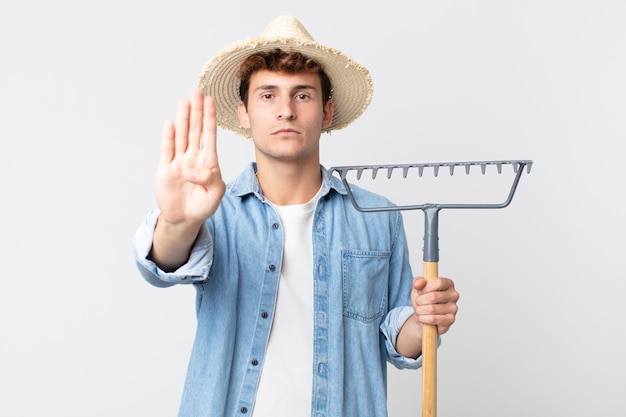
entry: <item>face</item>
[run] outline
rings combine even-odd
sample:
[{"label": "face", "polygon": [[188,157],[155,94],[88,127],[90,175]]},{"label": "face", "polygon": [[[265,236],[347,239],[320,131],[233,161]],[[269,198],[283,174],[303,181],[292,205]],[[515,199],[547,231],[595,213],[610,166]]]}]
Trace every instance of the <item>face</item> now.
[{"label": "face", "polygon": [[324,106],[319,76],[315,73],[299,73],[295,74],[265,70],[260,70],[251,75],[247,110],[241,102],[238,109],[241,126],[250,129],[256,150],[257,161],[261,158],[298,162],[306,158],[319,159],[319,142],[322,129],[328,127],[332,120],[333,106],[330,100]]}]

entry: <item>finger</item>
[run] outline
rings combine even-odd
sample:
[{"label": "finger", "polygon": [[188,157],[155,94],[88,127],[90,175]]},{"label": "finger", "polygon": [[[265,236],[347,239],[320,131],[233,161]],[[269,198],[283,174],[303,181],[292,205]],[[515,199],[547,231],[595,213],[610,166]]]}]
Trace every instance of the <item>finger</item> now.
[{"label": "finger", "polygon": [[426,286],[427,282],[424,278],[420,276],[415,276],[413,282],[413,287],[415,290],[422,291],[425,286]]},{"label": "finger", "polygon": [[417,308],[415,314],[418,321],[423,324],[435,325],[439,327],[440,329],[440,333],[444,333],[441,330],[446,331],[455,321],[456,313],[457,311],[456,306],[448,306],[448,309],[444,309],[442,305],[437,307],[436,312],[434,308],[426,310],[428,312],[423,312],[424,308]]},{"label": "finger", "polygon": [[162,131],[161,156],[161,164],[165,164],[170,163],[174,156],[174,137],[175,133],[174,124],[169,120],[164,123]]},{"label": "finger", "polygon": [[[414,288],[419,289],[423,292],[440,291],[444,291],[450,289],[454,289],[454,282],[448,278],[438,277],[434,279],[427,281],[420,277],[416,277],[414,281]],[[420,288],[416,287],[422,287]]]},{"label": "finger", "polygon": [[424,304],[419,302],[417,302],[413,305],[415,312],[418,316],[440,316],[450,314],[455,314],[458,310],[458,305],[453,301],[445,301],[447,302],[435,303],[428,303]]},{"label": "finger", "polygon": [[426,307],[431,306],[442,305],[455,304],[459,298],[459,294],[454,290],[449,289],[444,291],[432,291],[428,292],[416,293],[414,298],[416,306],[422,306]]},{"label": "finger", "polygon": [[200,149],[203,126],[203,92],[198,88],[194,88],[190,94],[190,109],[189,132],[189,140],[188,147],[192,149]]},{"label": "finger", "polygon": [[437,325],[438,333],[439,335],[446,333],[454,323],[456,321],[455,320],[454,316],[450,316],[445,320],[441,321],[443,322]]},{"label": "finger", "polygon": [[204,97],[203,128],[202,149],[212,153],[217,154],[217,147],[216,143],[217,139],[216,110],[214,99],[212,97],[208,96]]},{"label": "finger", "polygon": [[451,313],[441,316],[438,317],[438,322],[437,326],[438,330],[438,334],[442,334],[446,333],[455,322],[455,315],[454,313]]},{"label": "finger", "polygon": [[216,140],[217,136],[216,109],[213,97],[204,97],[202,131],[201,149],[197,154],[193,171],[188,173],[191,182],[203,185],[216,184],[222,181],[217,155],[217,151]]},{"label": "finger", "polygon": [[190,104],[189,100],[185,99],[181,99],[179,102],[176,119],[175,134],[175,152],[178,154],[182,154],[186,151],[188,143],[189,126],[190,110]]}]

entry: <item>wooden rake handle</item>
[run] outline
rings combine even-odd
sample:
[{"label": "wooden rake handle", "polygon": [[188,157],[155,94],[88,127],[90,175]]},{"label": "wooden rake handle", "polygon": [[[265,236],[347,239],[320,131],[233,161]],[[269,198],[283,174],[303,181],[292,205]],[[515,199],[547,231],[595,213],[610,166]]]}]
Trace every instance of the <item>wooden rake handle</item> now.
[{"label": "wooden rake handle", "polygon": [[[437,413],[437,341],[438,329],[436,325],[423,325],[422,342],[422,417],[436,417]],[[430,205],[423,208],[424,216],[424,241],[423,274],[426,281],[430,281],[438,277],[438,263],[439,259],[438,234],[438,220],[440,207],[435,205]]]},{"label": "wooden rake handle", "polygon": [[[423,325],[422,344],[422,417],[436,417],[437,411],[437,325]],[[438,262],[424,262],[424,278],[428,281],[438,277]]]}]

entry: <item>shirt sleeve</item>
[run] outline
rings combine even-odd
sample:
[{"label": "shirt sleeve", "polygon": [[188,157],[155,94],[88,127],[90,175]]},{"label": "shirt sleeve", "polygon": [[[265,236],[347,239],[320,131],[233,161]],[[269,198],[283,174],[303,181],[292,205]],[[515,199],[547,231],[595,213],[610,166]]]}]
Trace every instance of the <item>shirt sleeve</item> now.
[{"label": "shirt sleeve", "polygon": [[132,244],[134,258],[140,273],[147,282],[157,287],[168,287],[177,284],[189,284],[207,279],[212,262],[213,245],[211,237],[206,224],[203,225],[193,246],[188,261],[174,272],[166,272],[159,268],[153,261],[149,259],[156,224],[160,211],[155,209],[148,214],[136,232]]},{"label": "shirt sleeve", "polygon": [[[401,306],[389,311],[380,328],[382,333],[385,337],[386,346],[389,356],[389,362],[393,364],[396,368],[403,369],[419,369],[422,365],[422,356],[415,359],[402,356],[397,352],[395,348],[397,337],[402,327],[406,321],[413,313],[413,308],[410,306]],[[441,344],[441,339],[437,335],[437,346]]]}]

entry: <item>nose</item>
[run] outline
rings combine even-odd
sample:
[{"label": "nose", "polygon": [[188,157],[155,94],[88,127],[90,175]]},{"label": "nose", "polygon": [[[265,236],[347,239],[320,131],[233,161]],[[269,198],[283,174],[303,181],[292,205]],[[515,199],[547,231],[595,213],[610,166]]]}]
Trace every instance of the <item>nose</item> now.
[{"label": "nose", "polygon": [[278,119],[281,120],[291,120],[295,118],[295,116],[293,112],[291,111],[283,111],[278,114]]},{"label": "nose", "polygon": [[278,110],[278,114],[277,116],[279,120],[290,120],[295,119],[295,112],[293,109],[292,105],[293,104],[288,101],[282,104]]}]

